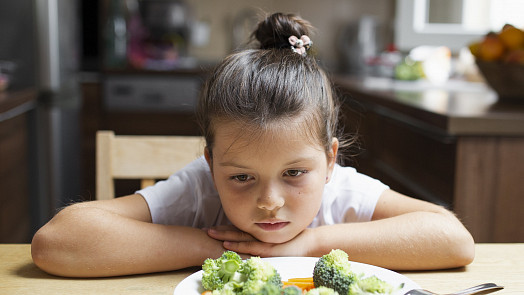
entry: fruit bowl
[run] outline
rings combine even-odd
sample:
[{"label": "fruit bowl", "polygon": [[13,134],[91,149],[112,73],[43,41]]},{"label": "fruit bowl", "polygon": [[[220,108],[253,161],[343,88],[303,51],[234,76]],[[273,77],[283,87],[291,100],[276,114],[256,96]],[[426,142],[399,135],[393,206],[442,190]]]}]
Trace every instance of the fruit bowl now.
[{"label": "fruit bowl", "polygon": [[500,100],[504,101],[519,102],[524,103],[524,64],[513,64],[494,61],[493,62],[483,61],[477,59],[476,63],[480,71],[484,77],[487,83],[498,95]]}]

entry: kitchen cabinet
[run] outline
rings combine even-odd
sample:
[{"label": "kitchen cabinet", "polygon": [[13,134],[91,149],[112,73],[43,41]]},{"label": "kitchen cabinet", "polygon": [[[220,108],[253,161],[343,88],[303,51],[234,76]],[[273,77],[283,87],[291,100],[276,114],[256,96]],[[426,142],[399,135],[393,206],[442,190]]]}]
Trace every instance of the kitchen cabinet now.
[{"label": "kitchen cabinet", "polygon": [[346,131],[359,133],[360,152],[349,163],[362,172],[379,179],[401,193],[443,205],[453,210],[471,232],[477,242],[524,242],[524,214],[524,141],[524,104],[510,104],[500,101],[490,89],[481,85],[455,84],[437,86],[413,82],[400,82],[384,79],[338,76],[333,78],[337,89],[344,100]]},{"label": "kitchen cabinet", "polygon": [[32,161],[30,148],[31,142],[31,112],[36,108],[36,92],[32,90],[21,90],[17,91],[0,92],[0,186],[2,190],[0,197],[0,243],[16,243],[29,242],[32,232],[31,202],[34,201],[31,197],[30,185]]}]

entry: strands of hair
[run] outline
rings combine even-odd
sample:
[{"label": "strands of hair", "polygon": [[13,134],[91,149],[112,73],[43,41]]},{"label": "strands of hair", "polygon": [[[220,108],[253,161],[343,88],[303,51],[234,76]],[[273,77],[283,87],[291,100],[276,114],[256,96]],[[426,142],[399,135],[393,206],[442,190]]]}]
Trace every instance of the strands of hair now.
[{"label": "strands of hair", "polygon": [[259,23],[252,36],[259,44],[259,49],[246,49],[227,56],[215,69],[203,88],[197,108],[197,118],[205,138],[208,149],[212,151],[214,140],[214,129],[219,122],[236,121],[246,125],[245,131],[255,133],[270,129],[272,130],[281,123],[283,127],[291,120],[302,122],[300,126],[304,130],[298,130],[325,149],[326,153],[330,152],[333,138],[338,137],[342,147],[351,142],[343,139],[339,124],[339,102],[333,93],[330,81],[313,56],[308,54],[298,54],[293,51],[289,42],[290,35],[300,37],[311,33],[314,29],[309,22],[293,14],[274,13],[268,16]]}]

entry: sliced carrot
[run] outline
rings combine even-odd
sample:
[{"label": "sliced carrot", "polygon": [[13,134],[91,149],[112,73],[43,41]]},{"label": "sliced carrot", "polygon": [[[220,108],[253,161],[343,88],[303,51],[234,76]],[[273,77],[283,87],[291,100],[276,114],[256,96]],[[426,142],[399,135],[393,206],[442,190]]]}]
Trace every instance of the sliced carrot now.
[{"label": "sliced carrot", "polygon": [[313,282],[285,282],[282,284],[287,285],[294,285],[301,288],[304,287],[306,287],[314,285]]},{"label": "sliced carrot", "polygon": [[288,281],[283,281],[283,285],[286,286],[295,286],[299,288],[304,291],[307,291],[314,288],[314,285],[312,277],[307,277],[309,278],[293,278],[286,280]]},{"label": "sliced carrot", "polygon": [[313,282],[313,278],[311,277],[306,277],[304,278],[292,278],[288,279],[288,282]]},{"label": "sliced carrot", "polygon": [[202,291],[201,295],[212,295],[212,291],[207,290],[203,292]]}]

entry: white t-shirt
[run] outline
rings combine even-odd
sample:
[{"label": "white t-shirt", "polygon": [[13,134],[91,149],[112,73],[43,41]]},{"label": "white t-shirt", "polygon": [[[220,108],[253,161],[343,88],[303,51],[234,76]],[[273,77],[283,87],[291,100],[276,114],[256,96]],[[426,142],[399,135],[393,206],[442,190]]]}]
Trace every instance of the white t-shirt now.
[{"label": "white t-shirt", "polygon": [[[218,194],[214,186],[210,171],[205,158],[201,157],[188,165],[183,169],[173,174],[166,180],[158,182],[153,186],[137,191],[145,198],[150,210],[153,223],[172,225],[179,225],[200,228],[222,225],[230,223],[222,208]],[[390,188],[377,180],[359,173],[353,167],[342,167],[337,164],[334,169],[330,181],[325,185],[322,202],[319,212],[309,227],[342,223],[347,215],[351,222],[370,221],[380,194]]]}]

